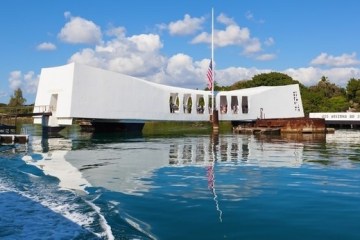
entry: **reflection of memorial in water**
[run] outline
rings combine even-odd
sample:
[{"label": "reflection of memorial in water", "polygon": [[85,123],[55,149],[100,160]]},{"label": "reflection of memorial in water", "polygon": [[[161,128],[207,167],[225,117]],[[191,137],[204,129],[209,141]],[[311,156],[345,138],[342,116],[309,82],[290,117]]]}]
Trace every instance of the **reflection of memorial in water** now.
[{"label": "reflection of memorial in water", "polygon": [[[60,186],[68,189],[83,190],[87,186],[103,187],[110,190],[134,194],[139,191],[145,192],[150,190],[152,186],[147,182],[140,180],[143,178],[151,179],[152,175],[154,171],[168,165],[167,153],[169,149],[163,150],[163,144],[141,142],[141,145],[136,141],[133,142],[129,139],[118,142],[114,140],[107,140],[103,143],[92,144],[91,148],[86,144],[84,149],[73,149],[73,143],[71,139],[55,138],[45,139],[48,151],[46,153],[42,148],[44,139],[35,138],[31,147],[32,151],[31,156],[37,155],[36,159],[29,159],[28,163],[36,166],[42,169],[47,174],[56,177],[60,180]],[[92,139],[87,140],[92,142]]]},{"label": "reflection of memorial in water", "polygon": [[[170,144],[169,153],[169,164],[178,166],[187,165],[211,165],[215,158],[219,164],[252,165],[256,165],[262,167],[296,167],[302,165],[302,155],[304,144],[296,136],[274,137],[260,137],[252,135],[228,135],[226,136],[212,136],[208,138],[203,137],[186,139],[182,142]],[[321,138],[316,137],[314,141],[321,141]],[[311,140],[308,136],[305,141]]]},{"label": "reflection of memorial in water", "polygon": [[[201,136],[178,138],[160,138],[153,140],[148,140],[141,138],[100,138],[96,139],[91,136],[87,139],[75,140],[60,138],[51,138],[46,140],[46,149],[42,149],[44,142],[41,138],[32,140],[32,152],[42,155],[42,161],[32,162],[60,179],[64,179],[64,183],[71,184],[71,179],[76,177],[86,179],[87,185],[104,187],[110,190],[132,193],[146,192],[153,188],[151,180],[159,169],[167,167],[198,166],[204,168],[212,167],[215,172],[221,168],[221,173],[217,172],[217,176],[224,174],[233,174],[238,170],[248,179],[254,179],[254,185],[259,177],[258,173],[242,166],[269,167],[299,167],[302,163],[304,145],[300,142],[289,138],[261,138],[251,135],[210,135],[208,136]],[[245,183],[233,183],[238,186],[252,184],[251,180]],[[78,171],[79,175],[66,175]],[[74,183],[82,181],[73,180]],[[75,185],[68,188],[76,188]],[[66,165],[70,168],[65,169]],[[57,163],[57,166],[52,163]]]},{"label": "reflection of memorial in water", "polygon": [[[253,136],[260,141],[275,142],[282,142],[289,143],[293,142],[306,143],[321,143],[326,141],[327,135],[323,133],[306,134],[288,133],[281,133],[281,135],[265,135],[261,134]],[[334,134],[331,134],[327,136],[330,136]]]}]

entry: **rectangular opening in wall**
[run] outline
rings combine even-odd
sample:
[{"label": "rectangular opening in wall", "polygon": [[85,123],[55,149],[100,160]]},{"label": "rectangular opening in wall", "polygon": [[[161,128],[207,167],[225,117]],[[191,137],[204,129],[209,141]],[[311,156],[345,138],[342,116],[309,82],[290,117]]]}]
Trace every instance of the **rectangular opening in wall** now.
[{"label": "rectangular opening in wall", "polygon": [[231,108],[233,113],[236,114],[238,113],[238,107],[239,109],[238,102],[238,97],[236,96],[231,96]]},{"label": "rectangular opening in wall", "polygon": [[51,95],[50,104],[50,111],[52,112],[56,112],[57,108],[57,106],[58,94],[53,94]]},{"label": "rectangular opening in wall", "polygon": [[220,113],[222,114],[226,114],[227,112],[227,104],[228,106],[227,101],[227,96],[223,95],[224,96],[220,96]]},{"label": "rectangular opening in wall", "polygon": [[248,112],[248,96],[242,96],[242,113],[247,114]]}]

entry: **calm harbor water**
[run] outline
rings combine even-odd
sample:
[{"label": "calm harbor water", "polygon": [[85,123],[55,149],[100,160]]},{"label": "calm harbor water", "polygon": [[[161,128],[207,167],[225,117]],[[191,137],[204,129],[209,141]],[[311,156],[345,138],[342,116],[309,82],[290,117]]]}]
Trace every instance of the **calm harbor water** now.
[{"label": "calm harbor water", "polygon": [[239,134],[163,136],[127,136],[115,134],[94,135],[80,132],[75,128],[62,132],[62,136],[43,140],[30,125],[25,128],[32,135],[28,145],[0,145],[0,239],[256,239],[360,239],[360,130],[338,130],[334,134],[320,135],[292,135],[265,137]]}]

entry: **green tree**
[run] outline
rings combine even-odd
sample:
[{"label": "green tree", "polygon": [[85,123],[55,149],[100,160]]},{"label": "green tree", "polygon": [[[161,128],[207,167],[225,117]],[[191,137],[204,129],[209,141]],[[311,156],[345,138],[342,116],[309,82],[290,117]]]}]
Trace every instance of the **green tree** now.
[{"label": "green tree", "polygon": [[321,94],[326,98],[330,98],[335,96],[344,95],[345,97],[345,90],[337,86],[329,81],[327,77],[323,76],[322,77],[320,81],[319,81],[317,85],[310,87],[313,90],[320,93]]},{"label": "green tree", "polygon": [[294,81],[291,77],[285,74],[277,72],[271,72],[269,73],[264,73],[256,75],[253,77],[252,81],[255,86],[280,86],[284,85],[297,84],[298,82],[299,81]]},{"label": "green tree", "polygon": [[349,80],[347,86],[346,85],[346,90],[347,96],[349,100],[353,100],[357,98],[359,98],[360,100],[360,95],[358,95],[358,93],[360,89],[360,80],[358,80],[353,78]]},{"label": "green tree", "polygon": [[23,106],[26,101],[27,100],[23,97],[22,90],[19,88],[15,90],[13,95],[11,96],[8,106],[13,107]]},{"label": "green tree", "polygon": [[264,86],[278,86],[294,84],[299,84],[299,82],[295,80],[294,80],[289,76],[285,74],[276,72],[272,72],[268,73],[264,73],[256,75],[250,80],[241,81],[237,82],[230,87],[230,90],[249,88],[253,87]]},{"label": "green tree", "polygon": [[359,111],[360,109],[360,79],[356,79],[352,78],[353,79],[350,79],[346,87],[346,94],[348,101],[349,99],[351,109],[354,111]]},{"label": "green tree", "polygon": [[345,89],[341,88],[330,82],[328,78],[324,76],[322,76],[317,85],[306,88],[306,87],[301,88],[301,92],[303,103],[304,111],[306,115],[311,112],[343,112],[347,110],[350,105],[348,99],[347,101],[346,93]]},{"label": "green tree", "polygon": [[306,115],[311,112],[318,112],[320,111],[319,106],[321,106],[323,102],[323,97],[317,92],[307,88],[303,88],[301,92],[301,95],[303,104],[304,112]]},{"label": "green tree", "polygon": [[325,102],[328,104],[328,108],[325,110],[328,112],[345,112],[349,109],[350,105],[349,101],[347,101],[347,99],[345,95],[339,95],[331,98],[327,101]]}]

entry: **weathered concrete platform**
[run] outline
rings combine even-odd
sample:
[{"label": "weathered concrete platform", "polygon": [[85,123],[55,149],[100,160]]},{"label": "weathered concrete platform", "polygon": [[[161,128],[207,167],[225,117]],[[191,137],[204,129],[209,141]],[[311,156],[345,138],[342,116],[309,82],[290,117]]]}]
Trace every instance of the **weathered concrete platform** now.
[{"label": "weathered concrete platform", "polygon": [[11,134],[0,134],[0,143],[9,144],[21,143],[22,144],[27,143],[29,140],[29,135]]},{"label": "weathered concrete platform", "polygon": [[252,127],[248,127],[236,126],[238,127],[234,127],[233,130],[234,133],[251,134],[257,134],[274,135],[278,135],[281,133],[281,129],[280,128],[276,128]]},{"label": "weathered concrete platform", "polygon": [[245,126],[238,125],[233,128],[234,132],[244,133],[249,132],[255,133],[258,132],[262,133],[269,132],[275,132],[279,131],[279,133],[312,133],[310,134],[317,133],[326,133],[327,129],[325,124],[325,120],[320,118],[285,118],[283,119],[258,119],[253,123],[249,125]]},{"label": "weathered concrete platform", "polygon": [[255,126],[257,127],[280,128],[282,133],[326,133],[326,128],[325,121],[324,119],[316,118],[291,118],[287,119],[259,119],[255,122]]}]

